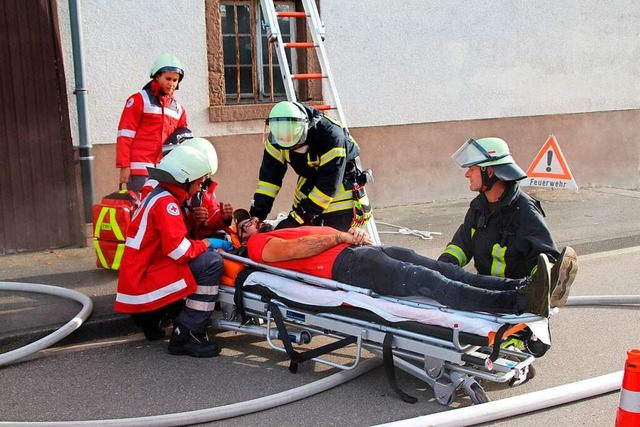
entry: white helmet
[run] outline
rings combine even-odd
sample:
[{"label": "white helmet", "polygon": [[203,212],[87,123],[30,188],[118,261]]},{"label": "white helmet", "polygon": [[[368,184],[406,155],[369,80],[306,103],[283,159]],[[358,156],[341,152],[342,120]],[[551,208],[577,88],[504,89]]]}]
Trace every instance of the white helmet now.
[{"label": "white helmet", "polygon": [[182,144],[173,149],[171,152],[160,161],[156,168],[148,168],[150,178],[155,179],[160,182],[164,182],[183,185],[187,185],[203,177],[210,175],[212,171],[210,160],[207,155],[195,148]]},{"label": "white helmet", "polygon": [[208,159],[210,164],[211,170],[211,175],[216,174],[218,167],[218,159],[216,151],[212,144],[208,140],[204,138],[197,137],[195,138],[188,139],[182,142],[182,146],[188,146],[196,149],[205,155]]}]

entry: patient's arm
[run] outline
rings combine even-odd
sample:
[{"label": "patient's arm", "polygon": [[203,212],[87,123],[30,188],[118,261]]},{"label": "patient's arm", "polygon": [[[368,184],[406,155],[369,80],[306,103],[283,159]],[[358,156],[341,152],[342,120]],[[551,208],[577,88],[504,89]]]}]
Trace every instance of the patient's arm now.
[{"label": "patient's arm", "polygon": [[352,239],[349,243],[356,245],[372,245],[373,243],[372,239],[371,239],[366,230],[357,227],[353,227],[348,230],[348,233],[352,235]]},{"label": "patient's arm", "polygon": [[309,257],[315,255],[319,254],[341,243],[353,243],[353,235],[345,232],[337,232],[334,234],[324,235],[310,235],[291,240],[287,240],[274,237],[269,240],[264,247],[262,253],[262,259],[266,262],[276,262]]}]

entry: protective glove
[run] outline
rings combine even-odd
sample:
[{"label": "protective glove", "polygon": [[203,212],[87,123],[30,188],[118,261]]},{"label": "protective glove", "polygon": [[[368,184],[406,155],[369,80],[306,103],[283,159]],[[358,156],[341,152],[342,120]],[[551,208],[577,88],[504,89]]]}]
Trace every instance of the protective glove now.
[{"label": "protective glove", "polygon": [[354,213],[352,222],[351,227],[362,227],[371,219],[373,215],[371,206],[369,202],[368,196],[365,191],[364,187],[359,185],[355,184],[353,188],[353,192],[354,206],[353,211]]},{"label": "protective glove", "polygon": [[250,217],[256,217],[263,221],[265,220],[269,212],[265,212],[263,211],[265,210],[254,207],[253,204],[252,204],[249,210],[249,213]]},{"label": "protective glove", "polygon": [[227,252],[228,252],[234,249],[234,247],[232,243],[226,240],[215,238],[207,238],[211,245],[208,247],[208,251],[213,251],[217,249],[222,249]]},{"label": "protective glove", "polygon": [[290,212],[289,216],[301,225],[310,225],[314,224],[314,222],[318,215],[313,215],[304,209],[301,202],[295,209]]}]

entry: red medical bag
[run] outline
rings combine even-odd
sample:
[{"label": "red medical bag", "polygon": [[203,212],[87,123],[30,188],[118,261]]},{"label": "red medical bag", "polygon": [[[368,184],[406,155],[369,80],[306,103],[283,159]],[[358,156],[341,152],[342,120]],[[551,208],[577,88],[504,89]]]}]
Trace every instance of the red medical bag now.
[{"label": "red medical bag", "polygon": [[126,238],[126,232],[134,212],[141,202],[136,192],[124,189],[105,196],[100,203],[93,205],[93,224],[94,244],[96,251],[97,258],[96,263],[97,267],[118,270]]}]

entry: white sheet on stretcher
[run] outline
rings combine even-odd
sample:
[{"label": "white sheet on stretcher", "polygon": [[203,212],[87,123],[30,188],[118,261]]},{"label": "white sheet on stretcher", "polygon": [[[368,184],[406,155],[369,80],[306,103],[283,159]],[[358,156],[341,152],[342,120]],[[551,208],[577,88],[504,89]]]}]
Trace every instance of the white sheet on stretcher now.
[{"label": "white sheet on stretcher", "polygon": [[[441,305],[435,301],[420,297],[411,297],[411,301],[417,301],[432,305],[432,307],[415,307],[393,302],[379,298],[375,298],[359,293],[328,289],[306,284],[302,282],[265,272],[254,272],[245,280],[245,285],[261,285],[267,287],[278,295],[289,300],[308,305],[327,307],[337,307],[344,304],[368,310],[391,322],[412,321],[449,328],[453,328],[456,323],[460,331],[487,337],[490,332],[496,332],[503,324],[475,317],[468,317],[461,313],[451,313],[442,311],[438,309]],[[550,344],[547,319],[540,325],[536,325],[539,332],[533,331],[545,343]]]}]

